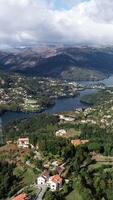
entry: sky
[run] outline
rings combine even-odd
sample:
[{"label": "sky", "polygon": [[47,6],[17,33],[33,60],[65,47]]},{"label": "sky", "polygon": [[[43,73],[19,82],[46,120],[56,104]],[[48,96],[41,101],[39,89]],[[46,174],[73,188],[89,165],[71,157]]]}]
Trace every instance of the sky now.
[{"label": "sky", "polygon": [[0,47],[7,47],[19,45],[37,44],[40,42],[58,42],[65,43],[86,44],[109,45],[113,44],[113,0],[0,0]]}]

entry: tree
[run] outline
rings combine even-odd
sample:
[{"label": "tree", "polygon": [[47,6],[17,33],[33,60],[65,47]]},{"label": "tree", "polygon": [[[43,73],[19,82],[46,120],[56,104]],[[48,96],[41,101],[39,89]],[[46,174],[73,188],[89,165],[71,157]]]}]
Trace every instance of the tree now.
[{"label": "tree", "polygon": [[13,174],[13,171],[15,167],[13,164],[10,164],[6,162],[1,162],[0,160],[0,197],[2,197],[4,199],[13,195],[20,189],[19,187],[20,179]]}]

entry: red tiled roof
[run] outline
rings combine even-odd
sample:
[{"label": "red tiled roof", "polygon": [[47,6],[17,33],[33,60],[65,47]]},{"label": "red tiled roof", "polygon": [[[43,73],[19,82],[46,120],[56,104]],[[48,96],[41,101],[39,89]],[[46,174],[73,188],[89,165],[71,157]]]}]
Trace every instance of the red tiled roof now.
[{"label": "red tiled roof", "polygon": [[89,142],[89,140],[83,140],[77,139],[75,140],[71,140],[71,142],[74,146],[75,145],[85,144]]},{"label": "red tiled roof", "polygon": [[80,145],[81,144],[81,140],[79,139],[75,140],[71,140],[71,143],[74,145]]},{"label": "red tiled roof", "polygon": [[51,177],[51,181],[52,181],[56,183],[58,182],[58,183],[62,181],[62,179],[59,175],[55,175]]},{"label": "red tiled roof", "polygon": [[13,198],[12,200],[27,200],[28,199],[26,194],[24,193],[21,194]]}]

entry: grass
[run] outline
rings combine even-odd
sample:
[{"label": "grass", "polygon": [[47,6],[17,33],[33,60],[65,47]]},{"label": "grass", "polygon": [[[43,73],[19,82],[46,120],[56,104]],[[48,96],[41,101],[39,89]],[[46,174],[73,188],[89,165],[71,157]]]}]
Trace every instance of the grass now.
[{"label": "grass", "polygon": [[35,182],[38,175],[37,171],[35,171],[31,168],[26,168],[25,166],[25,168],[21,166],[19,166],[15,168],[14,173],[16,175],[20,177],[21,179],[22,177],[21,183],[24,188],[23,191],[24,192],[28,194],[33,196],[37,195],[40,191],[41,190],[36,187],[30,186],[31,185]]},{"label": "grass", "polygon": [[18,176],[22,176],[25,170],[24,168],[20,166],[21,167],[16,167],[14,171],[14,174]]},{"label": "grass", "polygon": [[66,198],[66,200],[76,200],[74,199],[79,200],[83,200],[83,199],[77,190],[73,190]]},{"label": "grass", "polygon": [[112,168],[108,168],[104,169],[104,173],[105,172],[111,173],[109,172],[113,173],[113,166]]},{"label": "grass", "polygon": [[73,128],[69,128],[71,129],[68,129],[67,133],[68,131],[68,137],[71,137],[80,136],[81,133],[80,130],[76,130]]},{"label": "grass", "polygon": [[37,177],[37,175],[38,174],[34,173],[33,169],[29,168],[25,171],[24,175],[24,179],[23,180],[25,185],[28,185],[34,183]]},{"label": "grass", "polygon": [[101,168],[103,165],[104,164],[100,163],[96,162],[98,163],[89,165],[89,170],[92,170]]},{"label": "grass", "polygon": [[26,169],[22,167],[16,167],[14,173],[16,175],[22,177],[22,181],[25,186],[28,185],[33,184],[38,176],[38,174],[35,170],[35,173],[34,170],[32,168],[28,168]]}]

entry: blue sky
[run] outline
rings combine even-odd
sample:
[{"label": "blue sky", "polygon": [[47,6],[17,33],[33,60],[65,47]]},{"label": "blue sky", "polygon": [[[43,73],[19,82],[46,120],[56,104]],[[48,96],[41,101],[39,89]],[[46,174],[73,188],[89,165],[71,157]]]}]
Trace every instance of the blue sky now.
[{"label": "blue sky", "polygon": [[60,9],[69,9],[71,7],[67,4],[62,0],[59,1],[57,0],[55,2],[55,8]]},{"label": "blue sky", "polygon": [[79,3],[85,1],[89,1],[87,0],[47,0],[49,2],[47,3],[51,3],[54,4],[54,8],[60,10],[67,10],[73,8],[71,7]]}]

